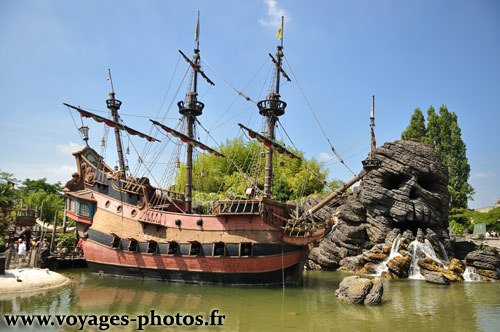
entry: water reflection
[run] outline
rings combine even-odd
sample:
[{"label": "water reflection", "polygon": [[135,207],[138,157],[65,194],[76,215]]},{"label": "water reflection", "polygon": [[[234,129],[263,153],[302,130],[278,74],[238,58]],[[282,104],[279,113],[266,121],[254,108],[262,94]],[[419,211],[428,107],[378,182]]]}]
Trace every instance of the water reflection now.
[{"label": "water reflection", "polygon": [[[495,330],[500,324],[500,283],[469,283],[441,286],[413,280],[391,281],[384,280],[385,291],[383,305],[372,307],[357,306],[340,303],[334,295],[340,281],[347,275],[339,272],[326,272],[312,271],[306,272],[304,286],[284,289],[278,288],[245,288],[199,285],[172,284],[148,281],[108,278],[91,275],[84,271],[69,272],[74,282],[63,288],[30,296],[26,295],[0,299],[0,314],[18,313],[59,314],[138,315],[146,313],[153,309],[159,314],[208,314],[216,308],[227,317],[223,326],[210,330],[227,331],[368,331],[418,331],[427,330],[458,331]],[[129,326],[121,331],[134,331],[136,326]],[[78,328],[63,327],[62,331],[74,331]],[[208,330],[203,325],[199,330]]]}]

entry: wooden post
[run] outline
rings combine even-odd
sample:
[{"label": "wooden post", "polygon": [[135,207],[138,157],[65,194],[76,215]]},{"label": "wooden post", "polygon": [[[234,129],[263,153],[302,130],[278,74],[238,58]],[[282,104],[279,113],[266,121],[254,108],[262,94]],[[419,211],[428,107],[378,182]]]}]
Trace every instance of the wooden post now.
[{"label": "wooden post", "polygon": [[53,250],[55,238],[56,229],[57,225],[57,217],[58,211],[56,211],[54,217],[54,222],[52,234],[50,245],[50,251],[52,252]]},{"label": "wooden post", "polygon": [[64,208],[63,217],[63,233],[66,233],[67,223],[66,208]]}]

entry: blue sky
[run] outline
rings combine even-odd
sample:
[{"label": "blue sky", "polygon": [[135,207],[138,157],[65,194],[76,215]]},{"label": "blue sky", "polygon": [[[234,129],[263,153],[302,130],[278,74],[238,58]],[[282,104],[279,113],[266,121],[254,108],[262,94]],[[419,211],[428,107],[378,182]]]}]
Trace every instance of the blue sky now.
[{"label": "blue sky", "polygon": [[[372,96],[376,94],[376,132],[378,145],[399,139],[416,106],[425,111],[431,104],[437,109],[443,104],[457,114],[471,167],[470,182],[476,191],[471,207],[475,208],[494,204],[500,196],[500,157],[499,133],[500,117],[500,2],[495,0],[467,1],[391,1],[283,1],[260,0],[248,1],[221,0],[209,1],[102,1],[28,1],[2,0],[0,4],[0,140],[2,144],[1,170],[13,173],[18,179],[47,177],[50,182],[69,180],[76,167],[71,154],[82,142],[64,102],[104,112],[108,92],[107,69],[111,68],[117,98],[123,101],[122,118],[126,124],[144,132],[150,132],[149,116],[165,113],[171,101],[183,99],[184,86],[176,98],[174,93],[186,69],[186,64],[179,61],[178,48],[191,56],[197,11],[201,12],[200,48],[203,61],[213,69],[203,68],[216,85],[210,88],[202,81],[199,91],[206,108],[200,120],[218,142],[240,135],[236,122],[249,123],[254,129],[259,126],[255,107],[236,95],[223,79],[255,100],[264,97],[261,91],[271,66],[266,53],[274,53],[278,42],[276,35],[281,15],[286,15],[284,37],[285,67],[293,82],[282,85],[281,96],[290,105],[281,120],[296,146],[306,152],[306,157],[326,161],[332,178],[348,180],[352,175],[335,160],[298,87],[299,83],[331,141],[352,169],[359,170],[368,150],[369,118]],[[87,121],[91,137],[90,144],[98,149],[102,136],[102,125]],[[175,124],[178,113],[173,108],[166,123]],[[131,142],[140,150],[145,142],[135,137]],[[108,150],[109,164],[114,165],[116,157]]]}]

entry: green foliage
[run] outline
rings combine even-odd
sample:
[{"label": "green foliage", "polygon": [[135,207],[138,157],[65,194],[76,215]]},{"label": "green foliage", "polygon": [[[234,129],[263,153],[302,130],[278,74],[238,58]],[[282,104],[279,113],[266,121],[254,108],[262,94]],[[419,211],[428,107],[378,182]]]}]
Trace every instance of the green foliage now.
[{"label": "green foliage", "polygon": [[9,227],[10,223],[12,223],[13,219],[10,212],[14,208],[18,195],[18,194],[12,185],[15,179],[12,178],[12,174],[1,172],[0,179],[0,239],[3,239]]},{"label": "green foliage", "polygon": [[417,140],[424,141],[426,136],[427,132],[425,125],[425,120],[422,112],[420,108],[416,108],[411,118],[410,123],[404,132],[402,133],[401,138],[404,140],[416,139]]},{"label": "green foliage", "polygon": [[449,180],[448,187],[451,197],[450,204],[450,208],[467,208],[467,200],[472,198],[474,190],[468,182],[470,175],[470,166],[466,154],[466,146],[461,137],[461,130],[458,125],[458,119],[456,113],[450,113],[445,105],[441,105],[439,112],[439,117],[436,113],[434,108],[430,106],[427,112],[427,129],[425,126],[423,115],[421,111],[417,108],[411,119],[410,124],[402,135],[402,139],[409,139],[413,138],[421,140],[433,146],[440,157],[443,163],[448,169]]},{"label": "green foliage", "polygon": [[458,235],[463,235],[465,230],[467,229],[467,226],[460,223],[454,220],[450,220],[449,224],[453,232],[453,234]]},{"label": "green foliage", "polygon": [[[207,205],[210,200],[218,198],[226,199],[230,197],[245,197],[245,191],[250,185],[247,180],[251,181],[261,189],[263,189],[265,160],[259,153],[266,151],[261,143],[255,141],[247,142],[241,137],[228,141],[220,148],[220,152],[228,157],[222,158],[207,154],[199,155],[193,166],[193,189],[201,194],[195,194],[195,200]],[[292,159],[283,154],[279,154],[275,152],[273,156],[273,171],[274,175],[273,186],[273,195],[275,199],[285,202],[306,195],[323,192],[323,185],[308,171],[304,160]],[[307,161],[308,166],[322,179],[326,178],[328,170],[323,168],[323,164],[313,159]],[[184,191],[185,177],[185,165],[183,164],[176,179],[175,190]],[[303,152],[290,149],[295,154],[303,157]],[[211,192],[211,196],[206,195]]]},{"label": "green foliage", "polygon": [[463,231],[466,229],[471,233],[474,227],[474,224],[485,223],[487,230],[492,231],[500,232],[500,207],[498,207],[493,209],[486,213],[465,209],[452,209],[450,212],[450,225],[456,234],[463,234]]},{"label": "green foliage", "polygon": [[9,225],[13,220],[12,215],[7,212],[16,209],[19,205],[19,201],[22,200],[24,206],[31,206],[41,208],[43,201],[43,214],[42,219],[49,222],[53,221],[55,212],[58,212],[58,219],[62,221],[62,211],[64,207],[64,196],[61,192],[62,188],[60,183],[53,184],[49,184],[45,178],[37,180],[33,180],[27,179],[22,182],[22,186],[18,189],[11,185],[19,182],[19,180],[15,179],[12,174],[5,172],[0,172],[0,237],[4,235]]},{"label": "green foliage", "polygon": [[21,192],[24,194],[32,193],[36,193],[42,190],[46,193],[55,195],[59,197],[63,197],[62,190],[63,188],[60,182],[54,183],[56,184],[51,184],[47,183],[47,179],[43,178],[38,180],[31,180],[29,178],[22,182]]},{"label": "green foliage", "polygon": [[63,246],[75,246],[77,242],[76,238],[76,234],[72,233],[58,233],[56,237],[56,241],[59,243],[62,242]]}]

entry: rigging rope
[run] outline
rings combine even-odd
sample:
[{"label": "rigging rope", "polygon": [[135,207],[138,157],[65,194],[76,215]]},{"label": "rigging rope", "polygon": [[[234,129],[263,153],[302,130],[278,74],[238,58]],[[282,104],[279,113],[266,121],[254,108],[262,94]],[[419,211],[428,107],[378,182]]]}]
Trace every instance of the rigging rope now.
[{"label": "rigging rope", "polygon": [[341,157],[340,155],[334,147],[331,142],[322,126],[313,109],[302,88],[294,73],[294,72],[289,63],[286,56],[284,56],[286,62],[298,86],[312,114],[321,130],[327,141],[332,151],[342,164],[354,175],[357,175],[348,166]]},{"label": "rigging rope", "polygon": [[[333,191],[333,190],[328,184],[326,180],[321,179],[319,175],[314,172],[309,166],[305,158],[302,159],[308,171],[321,183],[328,188]],[[296,150],[298,151],[298,149],[293,142],[282,124],[278,117],[278,122],[280,125],[280,127],[288,138],[295,149]]]}]

